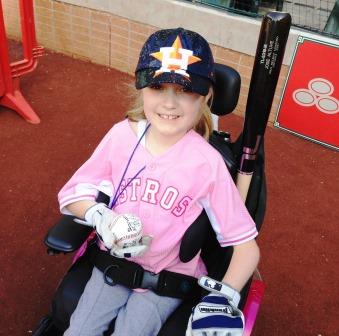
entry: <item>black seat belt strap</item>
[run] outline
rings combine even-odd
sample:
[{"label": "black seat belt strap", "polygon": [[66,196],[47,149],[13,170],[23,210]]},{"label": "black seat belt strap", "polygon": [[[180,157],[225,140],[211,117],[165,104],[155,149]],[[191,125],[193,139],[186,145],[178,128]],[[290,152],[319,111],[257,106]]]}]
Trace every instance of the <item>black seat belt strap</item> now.
[{"label": "black seat belt strap", "polygon": [[132,289],[142,288],[143,289],[149,289],[153,291],[158,295],[186,299],[198,298],[201,293],[201,288],[198,284],[196,278],[182,274],[164,270],[157,274],[144,270],[143,267],[136,263],[122,258],[118,258],[111,256],[108,252],[100,250],[96,244],[93,244],[89,249],[90,259],[94,266],[103,272],[104,279],[106,283],[112,286],[116,284],[120,284]]}]

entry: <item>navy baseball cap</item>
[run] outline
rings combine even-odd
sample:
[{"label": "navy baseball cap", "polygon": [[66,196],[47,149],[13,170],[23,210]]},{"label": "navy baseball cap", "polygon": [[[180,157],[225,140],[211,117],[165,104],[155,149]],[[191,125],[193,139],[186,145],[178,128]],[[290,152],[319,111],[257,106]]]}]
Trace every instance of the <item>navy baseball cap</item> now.
[{"label": "navy baseball cap", "polygon": [[208,94],[210,86],[214,83],[214,59],[208,42],[198,33],[180,28],[160,30],[152,34],[147,40],[141,50],[138,64],[136,68],[135,75],[136,80],[135,85],[138,90],[152,85],[167,83],[173,83],[181,85],[192,91],[204,96]]}]

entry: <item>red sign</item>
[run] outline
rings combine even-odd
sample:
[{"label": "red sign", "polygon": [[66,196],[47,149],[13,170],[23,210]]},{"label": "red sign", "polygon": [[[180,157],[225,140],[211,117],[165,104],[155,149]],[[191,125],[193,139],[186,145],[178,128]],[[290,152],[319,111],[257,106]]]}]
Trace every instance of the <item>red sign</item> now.
[{"label": "red sign", "polygon": [[328,44],[323,42],[299,36],[295,51],[274,125],[277,127],[334,149],[339,150],[339,45]]}]

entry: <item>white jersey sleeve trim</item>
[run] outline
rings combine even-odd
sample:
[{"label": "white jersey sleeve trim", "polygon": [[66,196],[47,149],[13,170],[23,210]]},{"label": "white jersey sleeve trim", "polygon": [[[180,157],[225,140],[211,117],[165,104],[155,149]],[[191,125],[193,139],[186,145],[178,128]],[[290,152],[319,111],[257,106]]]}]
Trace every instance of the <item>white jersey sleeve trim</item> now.
[{"label": "white jersey sleeve trim", "polygon": [[256,228],[254,228],[250,231],[248,231],[248,232],[233,238],[228,240],[219,240],[219,242],[222,247],[238,245],[244,243],[253,239],[258,235]]},{"label": "white jersey sleeve trim", "polygon": [[221,239],[221,230],[220,225],[217,220],[210,206],[210,204],[208,200],[206,199],[200,199],[198,202],[205,210],[209,219],[213,229],[215,232],[217,236],[218,242],[219,240],[220,237]]},{"label": "white jersey sleeve trim", "polygon": [[75,192],[72,194],[64,197],[59,200],[61,213],[65,214],[72,215],[65,207],[70,204],[82,200],[95,200],[97,196],[100,191],[112,198],[113,194],[114,188],[111,182],[106,180],[103,180],[97,185],[89,183],[80,183],[75,186]]},{"label": "white jersey sleeve trim", "polygon": [[75,190],[76,190],[76,194],[91,193],[95,192],[96,196],[100,191],[111,197],[113,196],[114,188],[112,182],[111,182],[107,180],[102,180],[99,184],[85,183],[80,183],[76,185]]}]

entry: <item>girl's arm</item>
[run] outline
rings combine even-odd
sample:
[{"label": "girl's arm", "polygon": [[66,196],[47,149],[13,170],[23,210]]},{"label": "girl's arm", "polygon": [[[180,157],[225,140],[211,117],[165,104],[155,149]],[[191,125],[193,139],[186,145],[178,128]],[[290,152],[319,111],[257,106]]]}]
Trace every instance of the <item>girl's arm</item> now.
[{"label": "girl's arm", "polygon": [[255,270],[259,261],[260,254],[258,245],[254,239],[239,245],[235,245],[232,258],[230,264],[226,273],[222,281],[230,286],[240,292],[244,286]]},{"label": "girl's arm", "polygon": [[66,206],[66,209],[70,212],[75,216],[81,219],[83,219],[85,218],[85,214],[88,209],[94,205],[97,204],[95,201],[89,200],[80,200],[82,201],[77,201]]}]

